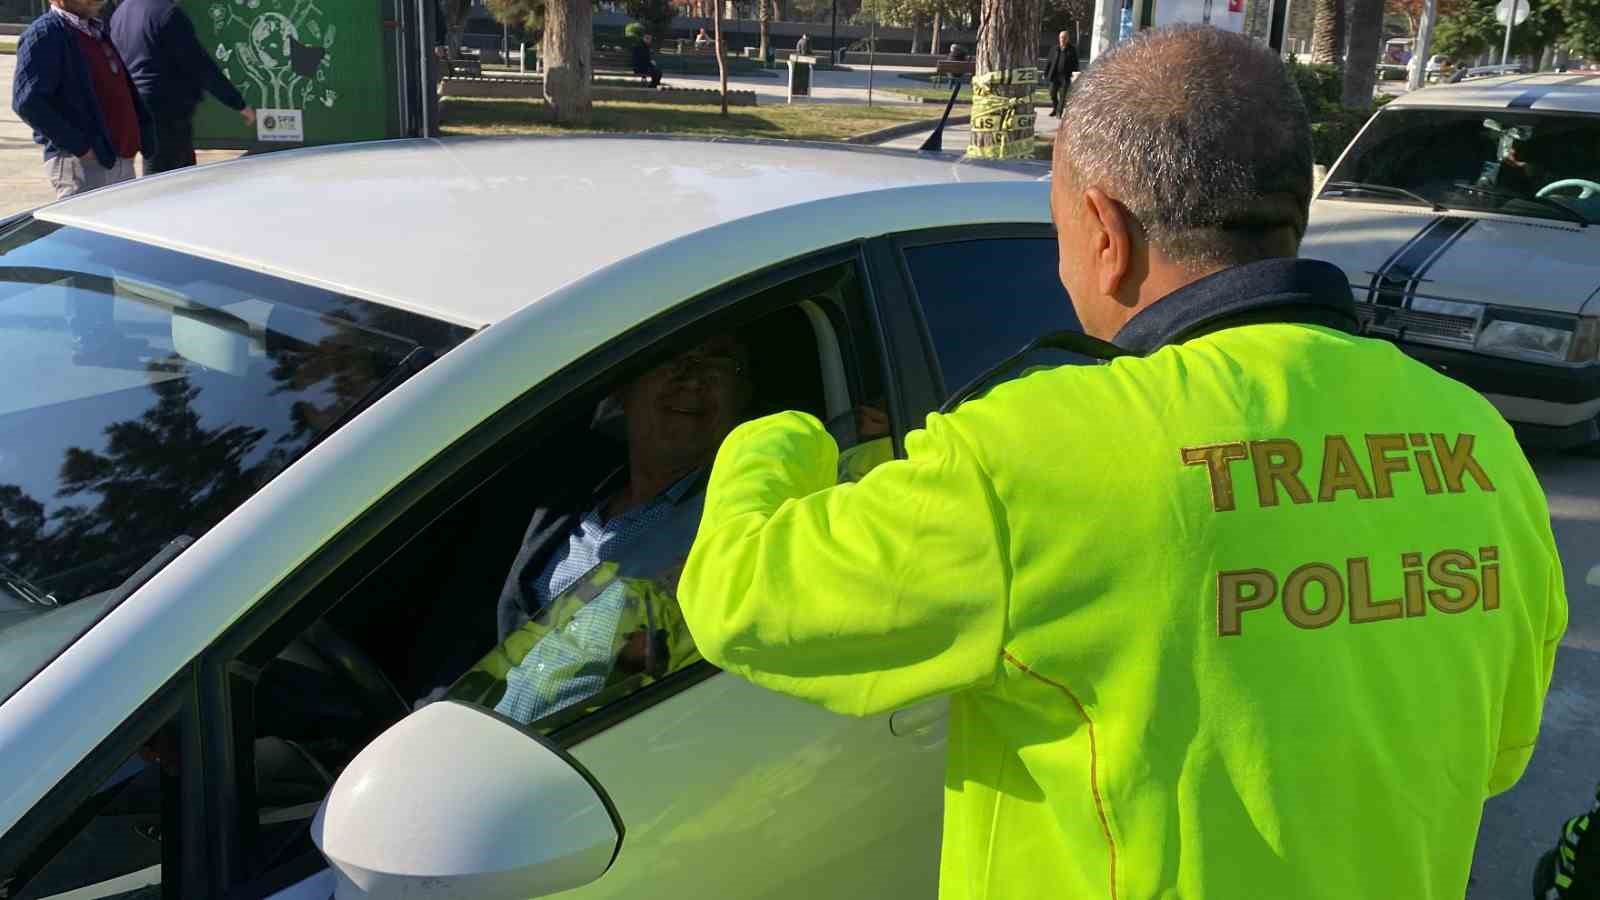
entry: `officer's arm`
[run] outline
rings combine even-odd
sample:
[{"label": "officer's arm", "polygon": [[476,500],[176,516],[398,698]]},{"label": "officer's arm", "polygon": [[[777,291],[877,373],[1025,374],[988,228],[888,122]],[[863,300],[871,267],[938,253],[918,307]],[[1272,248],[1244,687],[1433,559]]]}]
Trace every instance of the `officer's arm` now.
[{"label": "officer's arm", "polygon": [[838,712],[865,715],[991,681],[995,675],[1004,638],[1010,573],[996,522],[1002,521],[990,481],[956,426],[946,417],[930,417],[929,428],[908,438],[909,459],[884,463],[858,483],[834,486],[839,449],[814,417],[790,412],[748,423],[735,430],[721,448],[710,480],[699,533],[680,582],[679,603],[703,656],[768,688],[810,699]]},{"label": "officer's arm", "polygon": [[[1513,672],[1504,709],[1500,741],[1487,789],[1490,796],[1500,793],[1515,785],[1524,772],[1534,750],[1541,722],[1543,705],[1551,681],[1556,653],[1568,621],[1567,603],[1563,581],[1563,571],[1553,537],[1547,530],[1545,551],[1549,557],[1547,596],[1540,598],[1545,612],[1539,642],[1526,659],[1527,670]],[[1539,521],[1549,521],[1540,493]]]}]

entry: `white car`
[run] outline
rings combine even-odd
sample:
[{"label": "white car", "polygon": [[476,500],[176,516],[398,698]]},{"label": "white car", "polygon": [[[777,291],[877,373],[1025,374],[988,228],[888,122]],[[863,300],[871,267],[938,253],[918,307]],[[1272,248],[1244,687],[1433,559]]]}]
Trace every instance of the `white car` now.
[{"label": "white car", "polygon": [[1332,261],[1348,273],[1367,332],[1395,340],[1405,351],[1483,392],[1530,443],[1567,447],[1600,441],[1600,129],[1600,76],[1550,74],[1496,78],[1425,89],[1399,97],[1376,113],[1331,170],[1314,201],[1302,255]]},{"label": "white car", "polygon": [[[12,897],[212,897],[489,896],[767,898],[935,896],[945,736],[941,703],[856,720],[762,690],[701,662],[522,727],[454,701],[412,709],[431,659],[492,646],[495,601],[534,507],[620,460],[620,446],[591,426],[594,410],[620,382],[716,330],[740,326],[750,344],[757,395],[768,408],[804,408],[832,421],[865,403],[884,407],[897,439],[957,387],[1039,334],[1077,327],[1057,274],[1044,171],[1034,166],[975,165],[908,153],[752,142],[590,138],[393,143],[287,152],[164,175],[66,200],[0,225],[0,504],[0,895]],[[459,623],[484,621],[490,636],[481,646],[448,646]]]}]

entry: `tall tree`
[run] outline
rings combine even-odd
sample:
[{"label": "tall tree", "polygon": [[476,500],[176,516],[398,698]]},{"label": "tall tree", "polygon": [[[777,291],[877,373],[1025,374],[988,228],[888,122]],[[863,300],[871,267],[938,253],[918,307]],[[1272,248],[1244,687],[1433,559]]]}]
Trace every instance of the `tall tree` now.
[{"label": "tall tree", "polygon": [[591,87],[593,32],[593,8],[591,0],[551,0],[546,4],[543,49],[545,64],[544,84],[546,105],[554,122],[586,125],[592,119],[592,92]]},{"label": "tall tree", "polygon": [[759,37],[758,55],[761,60],[766,60],[769,49],[772,14],[771,16],[772,5],[771,0],[755,0],[757,8],[757,14]]},{"label": "tall tree", "polygon": [[1311,55],[1311,63],[1342,65],[1345,49],[1344,45],[1346,29],[1345,0],[1316,0]]},{"label": "tall tree", "polygon": [[1034,118],[1031,98],[1037,79],[1037,65],[1041,31],[1042,4],[1026,0],[982,0],[974,83],[971,134],[967,155],[988,158],[1031,158],[1033,154]]},{"label": "tall tree", "polygon": [[722,14],[722,6],[720,0],[713,6],[714,48],[717,59],[719,75],[721,108],[721,114],[725,118],[728,114],[726,56],[721,26]]},{"label": "tall tree", "polygon": [[1384,0],[1349,0],[1349,43],[1343,77],[1343,103],[1350,108],[1366,109],[1372,105],[1376,78],[1376,69],[1383,39]]}]

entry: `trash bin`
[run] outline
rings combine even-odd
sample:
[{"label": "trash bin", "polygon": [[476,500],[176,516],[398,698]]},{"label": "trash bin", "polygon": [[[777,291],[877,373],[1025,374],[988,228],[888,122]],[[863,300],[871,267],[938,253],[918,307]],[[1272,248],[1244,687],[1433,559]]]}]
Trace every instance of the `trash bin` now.
[{"label": "trash bin", "polygon": [[248,126],[238,115],[207,95],[195,118],[195,144],[203,148],[261,150],[402,136],[398,55],[405,51],[409,70],[414,71],[419,51],[412,24],[404,31],[398,27],[394,0],[346,0],[336,3],[313,3],[302,0],[252,0],[248,2],[180,1],[193,22],[200,42],[258,113],[255,127]]},{"label": "trash bin", "polygon": [[817,61],[816,56],[795,54],[790,56],[788,60],[789,76],[788,93],[787,98],[790,103],[796,97],[811,97],[811,79],[813,68]]}]

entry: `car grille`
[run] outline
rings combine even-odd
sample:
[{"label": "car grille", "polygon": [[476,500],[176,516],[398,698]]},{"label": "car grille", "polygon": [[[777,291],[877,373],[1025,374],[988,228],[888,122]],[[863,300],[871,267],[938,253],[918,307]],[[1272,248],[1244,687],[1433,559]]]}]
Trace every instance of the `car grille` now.
[{"label": "car grille", "polygon": [[1469,347],[1474,345],[1478,329],[1478,320],[1472,317],[1434,313],[1405,309],[1389,309],[1366,303],[1356,303],[1363,333],[1402,339],[1422,340],[1432,343],[1444,343]]}]

